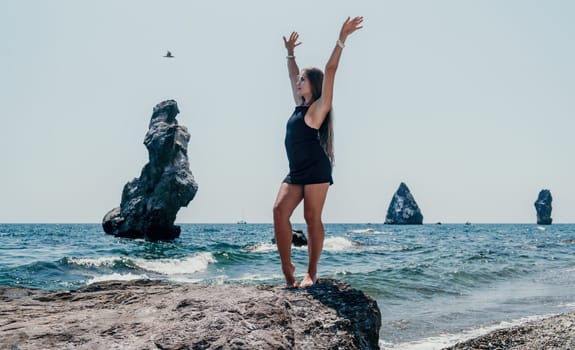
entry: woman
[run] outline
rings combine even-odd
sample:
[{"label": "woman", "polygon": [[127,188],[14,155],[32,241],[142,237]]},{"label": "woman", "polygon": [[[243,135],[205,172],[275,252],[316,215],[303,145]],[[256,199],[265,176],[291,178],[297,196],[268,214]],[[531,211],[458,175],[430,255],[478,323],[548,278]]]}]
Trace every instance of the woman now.
[{"label": "woman", "polygon": [[[318,68],[306,68],[300,72],[295,60],[294,51],[295,47],[301,44],[298,40],[299,34],[293,31],[288,39],[283,37],[287,51],[288,71],[296,107],[287,124],[285,144],[290,170],[280,187],[273,209],[275,235],[287,287],[309,287],[317,281],[317,266],[323,246],[324,230],[321,216],[328,189],[333,182],[331,174],[333,161],[333,126],[331,114],[333,91],[335,75],[345,42],[348,36],[362,27],[363,17],[356,17],[352,19],[348,17],[342,26],[337,42],[325,67],[325,75]],[[304,205],[304,216],[308,230],[308,268],[303,281],[299,285],[294,276],[295,268],[291,261],[292,229],[290,219],[293,212],[303,199]]]}]

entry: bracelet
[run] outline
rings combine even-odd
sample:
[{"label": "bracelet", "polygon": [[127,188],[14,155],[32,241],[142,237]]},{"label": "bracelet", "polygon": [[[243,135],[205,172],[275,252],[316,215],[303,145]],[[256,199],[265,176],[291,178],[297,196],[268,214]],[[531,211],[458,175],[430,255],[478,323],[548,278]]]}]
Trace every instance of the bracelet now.
[{"label": "bracelet", "polygon": [[345,48],[345,44],[338,39],[337,42],[337,47],[338,45],[341,49]]},{"label": "bracelet", "polygon": [[286,59],[295,59],[295,56],[293,55],[290,55],[286,56]]}]

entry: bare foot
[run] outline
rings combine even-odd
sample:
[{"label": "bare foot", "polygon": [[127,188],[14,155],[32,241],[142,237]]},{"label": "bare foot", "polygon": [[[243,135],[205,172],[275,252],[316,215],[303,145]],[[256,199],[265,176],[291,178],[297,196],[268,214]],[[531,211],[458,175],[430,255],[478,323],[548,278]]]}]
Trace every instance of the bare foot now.
[{"label": "bare foot", "polygon": [[286,288],[297,288],[299,287],[299,283],[297,281],[294,276],[295,269],[295,265],[292,263],[290,267],[287,268],[287,272],[285,268],[284,270],[284,274],[286,281]]},{"label": "bare foot", "polygon": [[313,277],[308,274],[306,274],[304,278],[300,284],[300,287],[304,288],[312,286],[316,283],[318,277],[314,276]]}]

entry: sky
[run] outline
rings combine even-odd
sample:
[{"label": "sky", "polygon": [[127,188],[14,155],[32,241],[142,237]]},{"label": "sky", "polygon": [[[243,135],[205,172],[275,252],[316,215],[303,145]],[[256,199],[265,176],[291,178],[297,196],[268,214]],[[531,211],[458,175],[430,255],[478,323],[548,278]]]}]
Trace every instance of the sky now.
[{"label": "sky", "polygon": [[[575,223],[575,136],[575,2],[568,0],[539,1],[523,0],[444,0],[348,1],[332,0],[276,2],[267,0],[163,1],[135,0],[111,1],[20,0],[0,3],[0,121],[0,223],[100,223],[104,215],[119,204],[123,186],[138,175],[149,158],[143,142],[154,105],[167,99],[176,99],[181,112],[177,119],[192,134],[188,149],[190,168],[200,188],[192,203],[178,211],[178,223],[272,222],[272,206],[288,165],[283,142],[285,125],[294,108],[289,82],[282,36],[297,30],[302,43],[295,52],[299,66],[324,67],[346,16],[364,15],[364,28],[348,38],[336,76],[334,100],[336,166],[322,217],[326,223],[383,223],[391,198],[401,182],[406,182],[424,215],[424,223],[535,223],[534,203],[541,188],[552,190],[554,223]],[[301,207],[295,211],[292,222],[304,222]],[[168,49],[176,58],[162,58]]]}]

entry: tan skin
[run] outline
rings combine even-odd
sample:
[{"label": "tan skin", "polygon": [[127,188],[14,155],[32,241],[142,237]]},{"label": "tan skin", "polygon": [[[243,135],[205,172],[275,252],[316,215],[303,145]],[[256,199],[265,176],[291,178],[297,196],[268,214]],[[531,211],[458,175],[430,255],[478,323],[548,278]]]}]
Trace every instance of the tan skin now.
[{"label": "tan skin", "polygon": [[[321,217],[330,183],[299,185],[282,183],[279,190],[273,209],[275,235],[287,287],[310,287],[317,281],[317,265],[323,248],[324,234],[324,228]],[[322,96],[314,101],[312,97],[311,87],[304,70],[300,72],[294,58],[288,58],[288,70],[294,99],[297,105],[310,106],[304,118],[305,123],[312,128],[319,129],[332,107],[333,93],[335,75],[343,49],[336,44],[325,67],[324,78],[322,84]],[[308,230],[308,267],[304,278],[299,284],[295,277],[295,266],[291,261],[292,228],[290,218],[293,212],[303,199],[304,206],[304,217]],[[359,16],[352,19],[348,17],[343,24],[339,34],[339,41],[345,43],[348,36],[362,27],[363,17]],[[283,37],[288,56],[294,56],[295,47],[300,45],[298,32],[292,32],[289,38]]]}]

